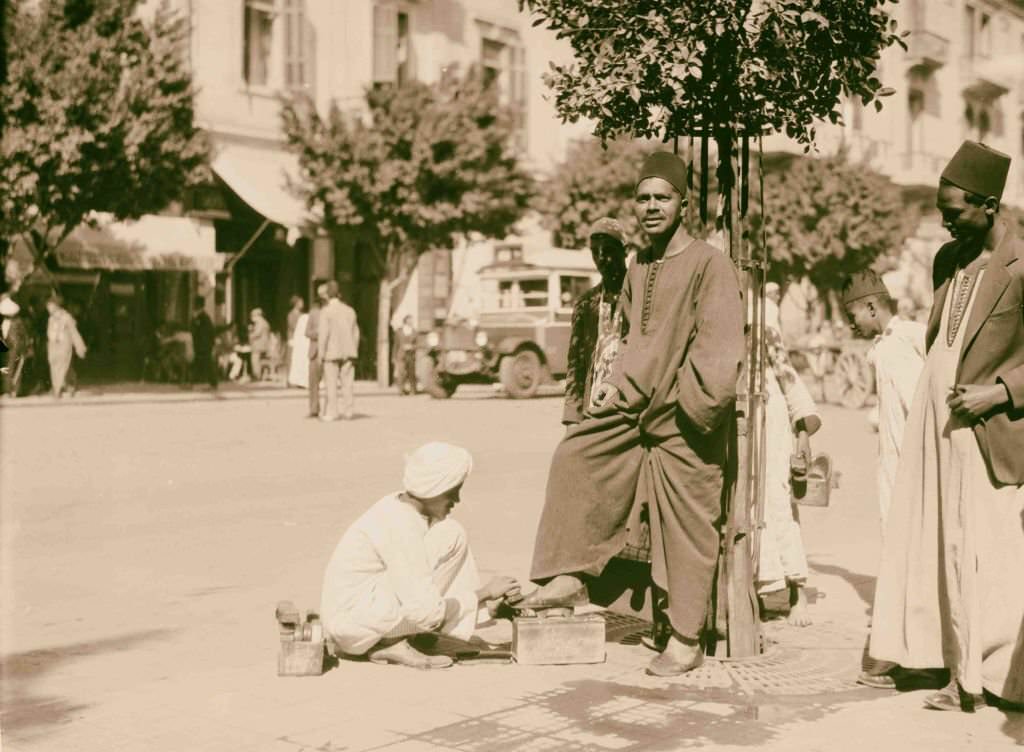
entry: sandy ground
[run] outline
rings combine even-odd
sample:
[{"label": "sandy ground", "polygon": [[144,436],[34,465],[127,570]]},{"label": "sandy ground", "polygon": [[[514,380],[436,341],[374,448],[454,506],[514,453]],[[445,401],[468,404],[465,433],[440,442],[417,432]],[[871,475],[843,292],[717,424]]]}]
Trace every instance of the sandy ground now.
[{"label": "sandy ground", "polygon": [[[766,697],[708,690],[643,677],[649,655],[643,648],[610,644],[606,664],[567,667],[465,666],[434,674],[346,662],[319,678],[278,678],[274,604],[287,597],[303,608],[316,608],[324,565],[342,531],[365,507],[400,483],[402,453],[432,438],[460,443],[473,451],[477,465],[455,514],[469,531],[483,576],[505,572],[525,579],[551,454],[561,434],[559,399],[509,401],[477,389],[448,401],[363,394],[357,402],[357,421],[329,424],[303,419],[305,399],[294,393],[211,400],[203,393],[180,398],[113,395],[57,405],[38,400],[29,407],[0,407],[0,494],[2,607],[0,723],[4,750],[386,750],[667,750],[703,746],[789,750],[1003,749],[1024,746],[1024,717],[988,710],[972,715],[922,711],[921,694],[862,691]],[[863,413],[827,408],[818,448],[831,452],[843,477],[829,509],[804,509],[803,522],[815,596],[812,615],[829,630],[805,632],[804,648],[843,632],[843,672],[855,677],[878,556],[879,538],[874,486],[874,440]]]}]

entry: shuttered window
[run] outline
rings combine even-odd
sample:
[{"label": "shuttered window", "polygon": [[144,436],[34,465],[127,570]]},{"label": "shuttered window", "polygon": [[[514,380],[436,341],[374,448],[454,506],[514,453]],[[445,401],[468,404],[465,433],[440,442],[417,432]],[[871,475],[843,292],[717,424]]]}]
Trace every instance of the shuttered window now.
[{"label": "shuttered window", "polygon": [[380,4],[374,6],[373,23],[373,83],[377,84],[386,83],[396,83],[398,70],[399,28],[399,13],[394,6]]}]

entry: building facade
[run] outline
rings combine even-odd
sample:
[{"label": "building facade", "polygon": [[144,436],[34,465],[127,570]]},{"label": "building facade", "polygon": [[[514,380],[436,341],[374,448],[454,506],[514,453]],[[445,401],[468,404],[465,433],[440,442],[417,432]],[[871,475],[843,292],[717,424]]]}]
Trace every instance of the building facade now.
[{"label": "building facade", "polygon": [[[288,298],[295,293],[309,301],[313,279],[335,278],[356,310],[364,334],[359,373],[373,374],[380,270],[359,235],[323,228],[290,188],[298,179],[297,159],[287,151],[281,130],[280,97],[295,93],[307,94],[324,113],[334,101],[344,110],[361,111],[367,87],[436,81],[453,66],[481,65],[517,118],[517,143],[529,168],[541,173],[561,159],[570,140],[584,130],[560,125],[539,78],[551,60],[569,59],[570,51],[504,0],[175,0],[171,4],[187,21],[190,34],[189,59],[198,91],[196,119],[212,140],[214,184],[192,197],[189,212],[212,219],[217,227],[217,250],[228,255],[224,271],[218,275],[215,294],[218,316],[228,321],[245,321],[252,307],[263,307],[273,327],[283,328]],[[423,310],[415,312],[423,329],[432,326],[451,292],[452,261],[445,251],[425,255],[416,282]]]},{"label": "building facade", "polygon": [[[1003,200],[1010,206],[1024,206],[1024,0],[907,0],[891,7],[900,29],[910,32],[906,39],[907,51],[895,46],[884,51],[875,76],[897,93],[884,99],[881,112],[856,100],[845,101],[843,126],[820,125],[819,146],[827,154],[846,148],[850,161],[862,163],[892,178],[897,184],[935,186],[943,167],[964,139],[978,140],[1010,155],[1013,159]],[[792,148],[780,137],[771,138],[765,148]]]}]

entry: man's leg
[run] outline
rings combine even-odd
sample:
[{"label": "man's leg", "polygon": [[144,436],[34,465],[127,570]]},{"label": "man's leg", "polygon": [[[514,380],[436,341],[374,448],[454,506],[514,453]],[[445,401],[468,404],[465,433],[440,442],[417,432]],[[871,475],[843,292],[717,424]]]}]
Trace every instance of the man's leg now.
[{"label": "man's leg", "polygon": [[341,366],[340,361],[330,360],[323,361],[323,377],[325,385],[326,395],[323,419],[328,420],[337,420],[339,416],[338,411],[338,382]]},{"label": "man's leg", "polygon": [[351,360],[344,360],[340,365],[341,414],[344,419],[352,419],[354,412],[354,389],[355,371],[354,362]]},{"label": "man's leg", "polygon": [[418,393],[416,367],[415,360],[416,362],[415,351],[405,355],[405,377],[408,390],[410,394],[414,395]]},{"label": "man's leg", "polygon": [[60,397],[65,385],[65,378],[70,362],[70,358],[65,358],[60,354],[54,353],[49,356],[50,378],[52,390],[55,397]]},{"label": "man's leg", "polygon": [[315,358],[311,358],[309,362],[308,397],[308,413],[309,417],[318,417],[320,413],[320,386],[322,374],[320,362]]},{"label": "man's leg", "polygon": [[[449,608],[441,632],[467,641],[472,635],[477,623],[478,602],[475,594],[480,585],[479,574],[464,528],[455,520],[448,518],[432,526],[424,539],[429,559],[433,569],[433,581],[443,596],[449,600]],[[452,601],[458,602],[458,609],[453,605]]]}]

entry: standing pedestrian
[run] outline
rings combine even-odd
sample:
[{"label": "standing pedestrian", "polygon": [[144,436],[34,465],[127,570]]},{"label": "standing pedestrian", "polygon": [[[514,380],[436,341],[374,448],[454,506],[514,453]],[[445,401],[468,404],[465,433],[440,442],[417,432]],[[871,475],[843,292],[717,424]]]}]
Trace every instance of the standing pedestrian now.
[{"label": "standing pedestrian", "polygon": [[743,307],[736,272],[723,252],[689,235],[683,223],[687,184],[685,164],[672,153],[658,152],[644,161],[636,184],[634,210],[651,243],[629,266],[619,301],[630,331],[588,418],[567,431],[553,458],[532,563],[531,579],[545,584],[521,605],[527,608],[574,606],[588,601],[587,580],[600,576],[608,562],[622,550],[635,500],[648,502],[651,521],[652,580],[667,596],[667,613],[673,631],[663,651],[651,663],[647,672],[660,676],[677,675],[694,669],[704,661],[700,643],[718,557],[726,451],[744,350]]},{"label": "standing pedestrian", "polygon": [[318,355],[319,325],[320,316],[327,299],[327,284],[323,280],[315,282],[315,299],[305,326],[305,334],[309,342],[308,358],[309,362],[308,393],[308,407],[307,418],[318,418],[320,414],[320,388],[323,372]]},{"label": "standing pedestrian", "polygon": [[18,397],[26,365],[32,346],[31,334],[22,316],[20,307],[6,292],[0,299],[0,316],[2,316],[2,340],[7,350],[4,355],[3,392],[12,397]]},{"label": "standing pedestrian", "polygon": [[78,330],[76,320],[63,308],[63,300],[57,293],[53,293],[47,301],[46,306],[48,312],[47,331],[47,350],[52,390],[55,398],[60,398],[66,387],[66,379],[74,354],[83,359],[88,351]]},{"label": "standing pedestrian", "polygon": [[310,341],[306,334],[307,325],[309,320],[309,314],[303,311],[297,319],[289,344],[290,357],[287,384],[305,389],[309,387]]},{"label": "standing pedestrian", "polygon": [[626,272],[626,253],[623,231],[619,221],[605,216],[595,222],[590,231],[590,249],[595,265],[601,276],[601,282],[583,294],[574,304],[571,323],[564,405],[562,423],[568,426],[582,422],[587,408],[594,407],[593,397],[609,375],[624,336],[623,315],[619,299]]},{"label": "standing pedestrian", "polygon": [[[926,328],[923,324],[903,318],[895,312],[896,304],[882,280],[874,271],[867,270],[850,276],[845,282],[842,291],[844,308],[855,335],[875,340],[867,358],[873,364],[878,398],[878,453],[877,490],[882,533],[884,533],[889,512],[906,421],[925,359]],[[866,649],[858,682],[866,686],[887,689],[896,688],[894,674],[897,666],[891,662],[873,660]]]},{"label": "standing pedestrian", "polygon": [[927,326],[927,356],[908,417],[885,533],[870,642],[871,657],[911,668],[948,667],[952,680],[948,687],[924,700],[927,707],[942,710],[972,710],[986,703],[982,690],[1021,709],[1024,705],[1024,593],[1019,576],[1024,567],[1024,242],[998,213],[1011,158],[982,144],[966,140],[941,175],[936,205],[953,240],[939,249],[933,264],[934,301]]},{"label": "standing pedestrian", "polygon": [[805,473],[812,460],[810,437],[821,427],[821,420],[813,398],[790,361],[782,335],[779,308],[770,296],[765,296],[765,339],[768,367],[765,371],[766,402],[765,409],[765,481],[764,524],[760,537],[757,582],[758,597],[765,612],[786,613],[790,625],[802,627],[811,625],[805,590],[808,568],[798,511],[793,496],[794,453],[798,465]]},{"label": "standing pedestrian", "polygon": [[[294,350],[294,343],[296,328],[300,317],[304,314],[305,306],[303,299],[297,295],[292,295],[289,300],[289,311],[286,318],[286,323],[285,332],[286,338],[285,367],[289,375],[292,369],[292,362]],[[285,383],[289,383],[288,378]]]},{"label": "standing pedestrian", "polygon": [[205,309],[205,298],[197,295],[194,300],[194,313],[191,325],[194,357],[192,383],[200,383],[205,381],[213,390],[218,388],[218,379],[217,366],[214,359],[215,329],[211,319]]},{"label": "standing pedestrian", "polygon": [[257,382],[261,381],[264,362],[268,359],[271,343],[271,332],[269,324],[265,317],[262,309],[258,307],[252,310],[250,316],[250,323],[248,327],[248,343],[250,350],[250,358],[252,377]]},{"label": "standing pedestrian", "polygon": [[[326,393],[326,404],[321,421],[335,421],[340,417],[348,420],[354,416],[354,396],[355,362],[357,357],[360,334],[354,310],[340,300],[339,285],[334,279],[327,283],[326,290],[328,299],[320,313],[318,324],[318,359],[322,367]],[[341,415],[338,410],[338,397],[339,385],[341,394]]]},{"label": "standing pedestrian", "polygon": [[402,326],[397,329],[395,336],[395,345],[396,383],[400,395],[417,394],[416,359],[417,332],[413,325],[413,317],[408,315],[403,318]]}]

